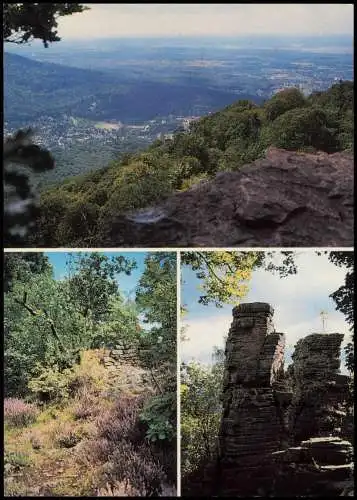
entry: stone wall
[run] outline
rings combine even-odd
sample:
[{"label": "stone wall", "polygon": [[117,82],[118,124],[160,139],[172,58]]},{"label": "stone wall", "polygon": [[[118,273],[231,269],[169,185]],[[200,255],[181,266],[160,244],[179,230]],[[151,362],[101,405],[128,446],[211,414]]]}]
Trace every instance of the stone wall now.
[{"label": "stone wall", "polygon": [[343,338],[341,334],[315,334],[309,335],[297,342],[292,365],[284,372],[284,333],[276,333],[272,322],[273,308],[265,302],[238,305],[233,311],[233,319],[226,345],[226,358],[222,397],[223,409],[216,463],[210,463],[200,473],[204,481],[200,490],[191,489],[190,494],[228,496],[337,496],[351,484],[352,462],[352,444],[341,438],[341,430],[345,416],[348,378],[339,373],[340,361],[340,348]]},{"label": "stone wall", "polygon": [[139,365],[140,352],[137,346],[127,344],[123,342],[118,342],[112,349],[104,348],[103,352],[102,361],[105,366],[113,365],[113,363],[120,362],[126,363],[134,365]]}]

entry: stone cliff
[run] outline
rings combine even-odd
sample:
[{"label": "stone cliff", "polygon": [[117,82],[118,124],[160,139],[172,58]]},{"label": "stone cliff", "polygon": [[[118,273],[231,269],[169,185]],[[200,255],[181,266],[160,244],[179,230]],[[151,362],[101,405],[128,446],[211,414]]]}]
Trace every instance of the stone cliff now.
[{"label": "stone cliff", "polygon": [[260,246],[289,247],[312,246],[353,246],[353,183],[354,161],[352,154],[342,152],[331,154],[320,152],[313,154],[288,151],[271,147],[267,150],[266,157],[244,166],[237,171],[218,173],[214,179],[197,184],[187,191],[173,195],[158,207],[152,207],[118,219],[104,230],[107,240],[100,243],[110,246],[203,246],[221,247],[232,246],[249,247]]},{"label": "stone cliff", "polygon": [[201,475],[202,487],[198,488],[197,478],[186,482],[183,489],[183,495],[252,496],[333,496],[340,495],[352,486],[352,445],[343,434],[349,377],[340,374],[340,346],[344,336],[338,333],[326,334],[311,334],[298,341],[293,356],[293,363],[284,371],[284,334],[275,332],[272,321],[273,308],[265,302],[238,305],[233,311],[233,319],[226,345],[226,356],[222,395],[223,410],[216,461],[206,466]]}]

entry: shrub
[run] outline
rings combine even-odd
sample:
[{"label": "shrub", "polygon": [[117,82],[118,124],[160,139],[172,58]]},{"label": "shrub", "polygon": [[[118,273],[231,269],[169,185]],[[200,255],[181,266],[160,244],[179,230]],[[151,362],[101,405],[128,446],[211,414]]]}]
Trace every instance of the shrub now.
[{"label": "shrub", "polygon": [[267,118],[270,122],[274,120],[286,112],[293,109],[300,108],[306,106],[306,100],[304,96],[299,89],[295,88],[288,88],[274,95],[270,100],[266,102],[264,106]]},{"label": "shrub", "polygon": [[42,436],[40,432],[36,430],[32,430],[29,439],[33,449],[37,450],[41,448],[43,444],[43,441]]},{"label": "shrub", "polygon": [[69,426],[65,426],[63,427],[57,431],[57,435],[55,438],[55,444],[60,448],[71,448],[73,447],[80,442],[82,438],[79,434],[79,433],[74,430]]},{"label": "shrub", "polygon": [[75,420],[81,420],[86,419],[96,414],[100,410],[99,408],[95,406],[94,402],[90,399],[86,397],[85,396],[82,400],[82,398],[78,400],[78,401],[72,409],[73,417],[74,415]]},{"label": "shrub", "polygon": [[327,127],[327,115],[323,109],[315,108],[304,108],[294,109],[286,112],[275,120],[271,127],[265,131],[265,141],[268,137],[268,143],[280,148],[291,150],[302,149],[302,148],[311,147],[330,153],[336,151],[336,140],[334,136]]},{"label": "shrub", "polygon": [[183,191],[187,190],[196,185],[209,179],[209,177],[207,173],[203,173],[195,175],[183,180],[182,183],[180,190]]},{"label": "shrub", "polygon": [[107,439],[116,442],[120,440],[130,440],[135,442],[140,441],[142,436],[139,424],[139,412],[143,405],[143,399],[141,396],[135,397],[129,397],[121,396],[115,403],[112,408],[105,411],[99,416],[96,422],[98,433],[98,437]]},{"label": "shrub", "polygon": [[5,452],[4,459],[4,471],[9,474],[10,474],[19,470],[23,467],[30,465],[30,460],[28,456],[22,453],[14,452]]},{"label": "shrub", "polygon": [[5,398],[4,403],[4,419],[6,423],[12,426],[19,427],[25,426],[33,423],[36,419],[38,411],[34,405],[26,403],[23,400],[15,398]]},{"label": "shrub", "polygon": [[82,442],[80,446],[80,459],[85,465],[96,463],[103,463],[107,462],[115,447],[117,444],[105,438],[100,438],[96,437]]},{"label": "shrub", "polygon": [[105,388],[108,373],[105,367],[101,364],[100,357],[100,353],[98,356],[98,350],[87,350],[81,352],[80,359],[80,364],[75,365],[73,368],[73,374],[68,386],[71,396],[78,395],[82,396],[83,393],[90,394],[94,394],[98,393]]},{"label": "shrub", "polygon": [[57,366],[51,367],[39,367],[39,372],[38,376],[32,378],[28,383],[28,387],[40,402],[59,402],[68,398],[69,394],[68,386],[74,373],[70,369],[66,369],[61,372]]},{"label": "shrub", "polygon": [[158,396],[154,396],[148,401],[140,415],[140,419],[147,424],[148,428],[146,436],[150,441],[165,440],[171,441],[175,438],[176,416],[176,393],[168,393]]},{"label": "shrub", "polygon": [[97,492],[97,496],[114,496],[118,497],[133,496],[138,496],[138,492],[128,483],[124,482],[115,481],[111,483],[106,483],[104,487],[98,488]]},{"label": "shrub", "polygon": [[122,482],[127,486],[130,484],[134,489],[138,491],[138,496],[159,496],[162,490],[162,485],[165,479],[165,475],[161,465],[156,462],[152,457],[150,448],[144,444],[135,448],[132,443],[123,440],[116,444],[116,448],[105,468],[105,473],[112,480]]}]

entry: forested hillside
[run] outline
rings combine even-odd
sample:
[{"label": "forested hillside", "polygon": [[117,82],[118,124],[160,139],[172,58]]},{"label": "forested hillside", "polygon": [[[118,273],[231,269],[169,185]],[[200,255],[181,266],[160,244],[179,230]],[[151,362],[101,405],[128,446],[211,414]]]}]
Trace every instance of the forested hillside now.
[{"label": "forested hillside", "polygon": [[38,253],[12,253],[5,256],[4,279],[5,286],[4,343],[5,381],[5,495],[12,496],[164,496],[176,494],[176,261],[175,254],[159,253],[146,256],[144,268],[137,286],[135,300],[125,300],[118,283],[122,274],[129,274],[138,264],[122,255],[111,257],[98,253],[68,255],[68,273],[61,279],[54,279],[53,269],[45,255]]},{"label": "forested hillside", "polygon": [[157,141],[145,151],[125,157],[96,172],[68,180],[42,194],[38,227],[29,244],[40,246],[88,246],[103,241],[114,221],[119,215],[131,210],[157,204],[174,191],[185,190],[202,180],[213,178],[218,171],[233,171],[263,156],[269,146],[306,152],[323,151],[330,153],[347,150],[353,152],[353,94],[354,82],[340,82],[324,92],[319,92],[306,97],[296,88],[287,89],[275,95],[261,106],[248,101],[238,101],[219,112],[204,117],[193,124],[189,132],[176,133],[172,140]]},{"label": "forested hillside", "polygon": [[158,116],[195,114],[198,110],[216,109],[231,102],[235,98],[231,92],[212,88],[203,88],[198,81],[196,85],[191,82],[157,81],[148,74],[146,78],[135,79],[120,72],[114,74],[93,70],[76,68],[52,63],[35,61],[25,57],[10,53],[4,53],[4,112],[7,122],[14,126],[22,126],[44,116],[59,117],[64,114],[94,120],[119,120],[126,123],[149,120]]}]

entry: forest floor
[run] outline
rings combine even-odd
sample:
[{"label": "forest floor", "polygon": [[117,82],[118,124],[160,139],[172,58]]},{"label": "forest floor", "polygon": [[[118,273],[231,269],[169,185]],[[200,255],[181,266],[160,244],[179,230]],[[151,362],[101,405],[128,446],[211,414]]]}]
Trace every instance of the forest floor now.
[{"label": "forest floor", "polygon": [[[96,351],[85,351],[82,355],[81,363],[77,368],[78,379],[86,381],[85,390],[79,397],[78,392],[60,403],[42,406],[35,422],[25,427],[12,427],[5,423],[5,496],[95,496],[99,495],[112,496],[105,474],[105,459],[99,460],[97,454],[97,446],[100,435],[98,428],[101,418],[111,412],[121,398],[136,398],[144,393],[149,394],[155,393],[149,382],[148,373],[139,367],[118,362],[105,366],[100,362]],[[122,496],[127,496],[123,488]]]}]

